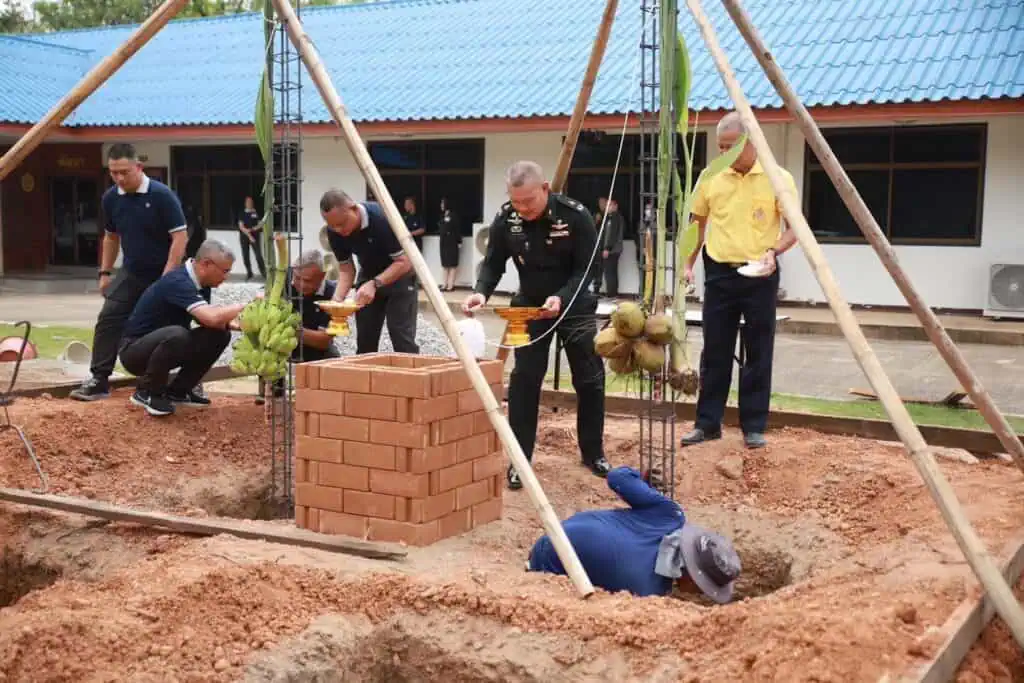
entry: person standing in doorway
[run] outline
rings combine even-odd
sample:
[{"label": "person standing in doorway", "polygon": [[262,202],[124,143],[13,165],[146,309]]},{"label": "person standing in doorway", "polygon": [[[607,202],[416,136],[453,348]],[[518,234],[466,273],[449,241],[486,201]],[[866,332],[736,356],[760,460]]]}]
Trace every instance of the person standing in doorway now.
[{"label": "person standing in doorway", "polygon": [[[605,386],[604,364],[594,349],[597,299],[588,288],[596,237],[593,219],[582,203],[551,191],[540,165],[530,161],[519,161],[505,173],[509,201],[501,207],[491,226],[487,250],[473,294],[463,302],[463,312],[471,314],[485,304],[500,282],[510,257],[518,270],[520,286],[510,305],[543,308],[542,318],[528,323],[530,343],[515,349],[515,361],[508,392],[509,423],[528,461],[532,461],[537,429],[540,395],[548,364],[551,340],[557,333],[563,338],[577,400],[577,434],[582,462],[596,476],[605,477],[611,468],[603,453]],[[510,465],[506,478],[510,489],[522,489],[520,474]]]},{"label": "person standing in doorway", "polygon": [[[418,298],[410,259],[404,252],[380,205],[374,202],[356,202],[342,190],[329,190],[321,197],[320,210],[328,228],[328,240],[339,266],[339,275],[333,301],[344,301],[352,287],[356,287],[355,301],[363,306],[355,314],[358,354],[378,352],[382,328],[386,323],[394,352],[415,354],[420,352],[415,340],[418,308]],[[358,276],[353,261],[354,255],[359,261]]]},{"label": "person standing in doorway", "polygon": [[[703,254],[704,280],[703,323],[704,347],[701,359],[700,386],[694,429],[682,438],[683,447],[721,438],[721,424],[731,382],[735,346],[738,332],[746,355],[739,377],[739,413],[747,448],[764,448],[771,389],[777,294],[779,282],[777,256],[792,247],[796,236],[782,218],[780,203],[750,141],[729,169],[698,185],[691,218],[699,226],[697,247],[686,263],[686,278],[692,281],[696,255]],[[717,134],[719,148],[723,154],[739,141],[746,131],[738,113],[730,112],[718,123]],[[737,270],[751,262],[761,262],[765,276],[748,278]],[[796,195],[795,182],[787,171],[780,169],[785,181]]]},{"label": "person standing in doorway", "polygon": [[424,223],[417,211],[416,201],[414,197],[410,196],[404,199],[402,215],[408,229],[413,238],[418,250],[422,253],[423,249],[423,237],[426,231]]},{"label": "person standing in doorway", "polygon": [[[592,285],[594,294],[599,296],[603,279],[604,265],[601,258],[595,258],[592,268]],[[600,232],[607,211],[608,203],[608,198],[601,196],[598,200],[598,209],[594,216],[595,228]]]},{"label": "person standing in doorway", "polygon": [[253,279],[253,273],[250,258],[250,249],[254,252],[258,269],[262,278],[266,279],[266,267],[262,252],[262,221],[259,213],[256,208],[254,200],[251,196],[245,196],[244,206],[239,216],[237,224],[240,234],[240,245],[243,263],[247,273],[247,281]]},{"label": "person standing in doorway", "polygon": [[450,291],[454,290],[459,263],[462,238],[461,226],[457,215],[449,206],[447,198],[442,198],[440,204],[440,218],[438,224],[440,239],[440,253],[441,263],[444,270],[444,291]]},{"label": "person standing in doorway", "polygon": [[619,259],[622,249],[625,225],[623,217],[618,211],[618,205],[616,199],[610,199],[607,204],[603,228],[603,249],[601,254],[602,268],[605,284],[605,293],[607,297],[614,298],[618,296],[618,274]]},{"label": "person standing in doorway", "polygon": [[[99,288],[105,300],[95,326],[89,379],[69,394],[74,400],[91,401],[110,396],[109,379],[115,366],[124,327],[135,306],[147,287],[182,263],[188,240],[186,219],[180,201],[174,192],[164,184],[146,176],[134,145],[125,143],[111,145],[107,156],[109,173],[114,184],[102,197],[102,208],[106,223],[99,274]],[[120,250],[123,255],[122,264],[115,278],[112,271]]]}]

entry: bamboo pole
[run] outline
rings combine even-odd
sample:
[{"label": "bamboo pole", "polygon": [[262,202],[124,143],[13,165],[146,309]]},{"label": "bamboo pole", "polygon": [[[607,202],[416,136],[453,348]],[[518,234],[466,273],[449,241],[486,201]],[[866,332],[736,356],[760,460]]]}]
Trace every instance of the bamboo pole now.
[{"label": "bamboo pole", "polygon": [[766,74],[799,126],[805,138],[826,171],[847,208],[920,321],[926,333],[1000,441],[1020,469],[1024,472],[1024,446],[937,317],[918,292],[899,263],[896,253],[808,111],[802,103],[746,12],[738,0],[721,0]]},{"label": "bamboo pole", "polygon": [[392,230],[410,259],[427,295],[476,391],[482,400],[485,410],[522,482],[569,577],[582,597],[586,598],[593,593],[594,589],[579,559],[511,429],[477,362],[460,335],[454,316],[448,306],[422,255],[417,248],[390,194],[330,78],[310,38],[287,0],[272,0],[279,16],[285,21],[289,36],[298,51],[328,110],[341,130],[347,146],[366,181],[382,207]]},{"label": "bamboo pole", "polygon": [[[570,121],[566,137],[561,147],[555,171],[551,181],[551,192],[561,192],[566,184],[572,160],[589,103],[590,98],[608,42],[619,0],[607,0],[605,8],[591,52],[588,64]],[[511,350],[504,345],[497,350],[496,359],[503,361],[507,360]]]},{"label": "bamboo pole", "polygon": [[802,212],[798,200],[789,187],[760,127],[699,0],[686,0],[745,127],[750,140],[781,204],[784,218],[793,230],[807,259],[858,362],[884,406],[895,428],[964,555],[1019,644],[1024,648],[1024,612],[967,519],[951,486],[940,471],[928,446],[895,390],[864,335],[848,303],[843,297],[825,256]]},{"label": "bamboo pole", "polygon": [[0,159],[0,181],[7,177],[44,139],[52,130],[58,126],[87,98],[103,84],[186,6],[188,0],[166,0],[112,54],[91,69],[72,89]]},{"label": "bamboo pole", "polygon": [[554,173],[551,180],[551,189],[555,192],[562,192],[566,183],[580,132],[584,121],[589,101],[610,36],[619,0],[607,0],[604,11],[591,52],[579,94],[578,94],[566,137],[562,145]]}]

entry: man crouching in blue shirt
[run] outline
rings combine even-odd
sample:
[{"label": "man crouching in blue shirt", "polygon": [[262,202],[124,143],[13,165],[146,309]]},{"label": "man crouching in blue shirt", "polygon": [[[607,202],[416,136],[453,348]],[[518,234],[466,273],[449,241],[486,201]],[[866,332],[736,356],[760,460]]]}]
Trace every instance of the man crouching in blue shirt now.
[{"label": "man crouching in blue shirt", "polygon": [[[195,258],[165,275],[148,287],[136,305],[126,325],[120,351],[120,359],[124,367],[137,377],[137,388],[130,400],[155,417],[173,414],[176,405],[203,407],[209,405],[210,400],[193,389],[221,355],[232,339],[228,328],[246,305],[212,306],[201,290],[216,287],[223,283],[232,269],[234,254],[217,240],[206,240],[197,250]],[[180,368],[173,382],[168,384],[169,372],[175,368]],[[200,325],[195,328],[190,327],[193,319]]]},{"label": "man crouching in blue shirt", "polygon": [[[580,512],[563,522],[563,527],[592,583],[610,592],[628,591],[638,596],[668,595],[677,581],[681,590],[692,592],[693,586],[719,604],[731,601],[735,582],[741,570],[739,557],[728,539],[688,523],[680,506],[651,487],[634,468],[617,467],[606,476],[609,485],[631,508]],[[549,538],[545,535],[536,542],[530,554],[528,570],[566,574]]]}]

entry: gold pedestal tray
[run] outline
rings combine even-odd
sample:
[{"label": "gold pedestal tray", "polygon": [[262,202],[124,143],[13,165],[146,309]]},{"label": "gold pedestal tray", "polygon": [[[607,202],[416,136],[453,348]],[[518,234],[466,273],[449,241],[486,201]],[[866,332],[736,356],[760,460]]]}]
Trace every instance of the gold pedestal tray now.
[{"label": "gold pedestal tray", "polygon": [[334,301],[317,301],[316,305],[329,314],[331,318],[331,322],[326,331],[329,335],[338,336],[346,336],[350,335],[350,329],[348,321],[348,317],[361,308],[361,305],[351,301],[338,302]]},{"label": "gold pedestal tray", "polygon": [[502,344],[506,346],[518,347],[529,344],[530,336],[527,327],[527,323],[533,320],[540,319],[543,309],[539,307],[494,307],[494,312],[506,321],[507,325]]}]

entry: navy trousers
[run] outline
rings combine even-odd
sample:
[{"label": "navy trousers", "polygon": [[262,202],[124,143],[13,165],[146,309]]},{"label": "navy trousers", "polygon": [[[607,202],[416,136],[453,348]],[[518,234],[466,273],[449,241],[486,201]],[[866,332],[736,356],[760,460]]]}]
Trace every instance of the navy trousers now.
[{"label": "navy trousers", "polygon": [[[720,431],[731,382],[737,337],[739,333],[745,359],[739,374],[739,402],[740,422],[744,433],[763,433],[766,427],[770,401],[777,295],[779,280],[778,270],[767,278],[747,278],[736,271],[737,264],[718,263],[710,258],[705,251],[703,257],[705,280],[703,311],[703,349],[700,366],[700,385],[695,426],[707,432]],[[741,315],[745,323],[740,333]]]}]

